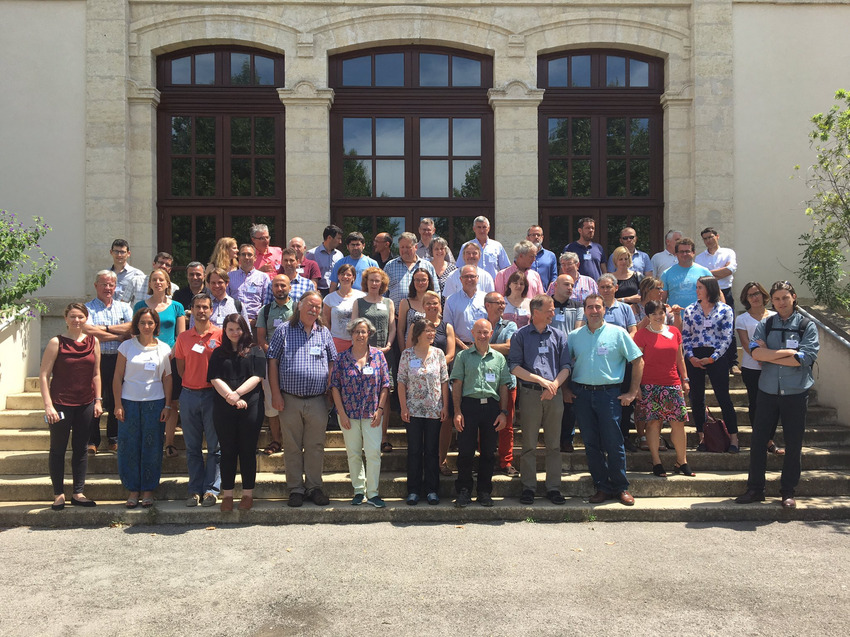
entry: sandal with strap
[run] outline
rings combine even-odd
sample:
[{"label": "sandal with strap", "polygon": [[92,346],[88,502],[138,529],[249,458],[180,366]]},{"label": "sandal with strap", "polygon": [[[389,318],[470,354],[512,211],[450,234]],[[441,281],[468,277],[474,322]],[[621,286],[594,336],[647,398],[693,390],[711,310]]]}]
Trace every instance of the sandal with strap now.
[{"label": "sandal with strap", "polygon": [[655,476],[665,478],[668,476],[662,464],[660,463],[653,466],[652,471]]},{"label": "sandal with strap", "polygon": [[687,462],[680,465],[678,463],[674,465],[673,469],[674,473],[689,477],[695,477],[696,474],[690,470],[688,463]]},{"label": "sandal with strap", "polygon": [[269,456],[273,455],[273,454],[281,452],[282,448],[280,442],[272,440],[262,452],[264,455]]},{"label": "sandal with strap", "polygon": [[771,442],[767,449],[768,453],[780,456],[785,455],[785,449],[778,447],[775,443]]}]

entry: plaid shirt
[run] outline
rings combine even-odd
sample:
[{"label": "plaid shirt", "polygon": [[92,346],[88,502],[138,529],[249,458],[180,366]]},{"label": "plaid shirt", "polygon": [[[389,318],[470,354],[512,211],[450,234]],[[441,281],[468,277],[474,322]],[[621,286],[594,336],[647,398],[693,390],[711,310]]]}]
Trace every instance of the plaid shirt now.
[{"label": "plaid shirt", "polygon": [[[316,288],[312,280],[305,278],[298,274],[290,283],[290,288],[289,297],[295,306],[300,299],[306,292],[315,290]],[[275,299],[270,285],[266,292],[264,305],[273,302]]]},{"label": "plaid shirt", "polygon": [[[132,307],[135,303],[148,297],[147,292],[147,277],[142,271],[126,263],[124,269],[121,273],[115,272],[117,278],[116,287],[114,294],[114,300],[126,302]],[[114,265],[110,270],[114,271]]]},{"label": "plaid shirt", "polygon": [[294,326],[287,322],[275,331],[270,341],[267,358],[279,360],[279,385],[282,392],[298,396],[315,396],[325,393],[329,385],[330,366],[338,355],[332,337],[328,329],[314,324],[309,336],[305,331],[303,323],[300,321]]},{"label": "plaid shirt", "polygon": [[388,290],[386,296],[392,299],[397,309],[401,300],[408,297],[410,283],[416,271],[420,269],[425,271],[431,276],[433,283],[433,289],[436,291],[440,290],[439,280],[431,263],[418,257],[416,262],[408,266],[398,257],[388,262],[384,269],[390,280]]},{"label": "plaid shirt", "polygon": [[[95,298],[85,304],[89,311],[88,324],[104,326],[109,326],[127,323],[132,321],[133,314],[131,306],[125,302],[114,300],[108,308],[99,298]],[[116,354],[122,341],[101,342],[101,354]]]},{"label": "plaid shirt", "polygon": [[242,304],[246,315],[252,319],[256,318],[260,308],[263,306],[271,286],[269,277],[259,270],[253,269],[247,274],[240,268],[229,274],[229,282],[227,290],[227,294],[234,298],[238,298]]}]

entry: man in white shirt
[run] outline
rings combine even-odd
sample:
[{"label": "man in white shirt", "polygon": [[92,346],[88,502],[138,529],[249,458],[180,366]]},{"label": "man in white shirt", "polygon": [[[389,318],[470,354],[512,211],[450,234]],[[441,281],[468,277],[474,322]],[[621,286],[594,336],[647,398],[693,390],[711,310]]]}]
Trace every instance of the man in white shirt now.
[{"label": "man in white shirt", "polygon": [[[469,265],[476,268],[478,276],[477,284],[478,290],[486,293],[495,291],[495,286],[493,277],[485,270],[478,266],[480,259],[481,249],[476,243],[468,242],[463,247],[461,256],[465,265]],[[442,290],[442,297],[447,298],[461,290],[462,286],[461,273],[462,265],[461,268],[455,270],[448,276]]]},{"label": "man in white shirt", "polygon": [[676,242],[683,237],[682,232],[670,229],[665,236],[665,250],[657,253],[651,257],[651,261],[653,276],[660,279],[661,275],[670,267],[678,263],[678,259],[675,252]]},{"label": "man in white shirt", "polygon": [[478,274],[475,265],[465,265],[460,270],[463,285],[462,289],[446,299],[443,317],[448,324],[452,325],[455,331],[456,345],[459,349],[467,349],[475,341],[471,331],[475,321],[488,316],[485,307],[485,293],[477,289]]},{"label": "man in white shirt", "polygon": [[[719,233],[712,227],[707,227],[700,234],[707,249],[695,257],[695,262],[709,269],[712,275],[717,279],[720,290],[724,297],[724,302],[731,307],[734,315],[735,309],[733,286],[734,273],[737,269],[737,261],[736,254],[732,249],[719,247]],[[733,344],[727,351],[727,358],[729,362],[730,371],[736,375],[741,374],[737,356],[737,340],[733,331]]]}]

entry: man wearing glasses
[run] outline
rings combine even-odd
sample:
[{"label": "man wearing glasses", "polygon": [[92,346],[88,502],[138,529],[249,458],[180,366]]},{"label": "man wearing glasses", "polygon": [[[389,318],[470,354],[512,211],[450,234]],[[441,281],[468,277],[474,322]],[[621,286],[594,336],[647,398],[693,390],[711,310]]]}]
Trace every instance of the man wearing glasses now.
[{"label": "man wearing glasses", "polygon": [[542,227],[537,225],[529,227],[527,234],[527,240],[531,242],[537,249],[534,261],[531,266],[531,269],[537,272],[541,279],[544,290],[548,290],[549,286],[558,276],[558,258],[553,252],[544,248],[543,245],[544,235]]},{"label": "man wearing glasses", "polygon": [[[628,250],[632,259],[632,263],[631,270],[637,272],[641,278],[653,275],[653,269],[650,257],[647,253],[641,251],[636,248],[637,242],[636,232],[634,228],[630,227],[626,227],[621,230],[619,238],[620,244]],[[613,272],[617,270],[616,266],[613,262],[613,253],[608,260],[608,272]]]},{"label": "man wearing glasses", "polygon": [[[159,252],[155,257],[152,265],[152,269],[161,269],[168,273],[170,277],[173,264],[173,256],[166,252]],[[147,275],[144,282],[143,288],[145,292],[144,298],[147,299],[150,295],[146,292],[149,288],[149,281],[150,275]],[[171,281],[171,292],[170,296],[173,298],[175,292],[179,291],[179,286]]]},{"label": "man wearing glasses", "polygon": [[712,276],[711,271],[704,267],[694,263],[695,249],[695,243],[689,238],[682,238],[676,242],[675,251],[678,263],[667,269],[660,277],[667,295],[667,303],[673,307],[674,311],[676,307],[684,308],[696,302],[697,298],[696,286],[699,278],[705,276]]},{"label": "man wearing glasses", "polygon": [[112,244],[110,254],[113,260],[113,265],[110,269],[115,273],[117,279],[113,299],[129,303],[131,307],[137,302],[146,298],[146,275],[140,270],[128,264],[128,260],[131,254],[128,242],[124,239],[115,239]]},{"label": "man wearing glasses", "polygon": [[462,289],[456,292],[446,299],[444,311],[444,320],[454,328],[457,348],[466,349],[475,341],[471,331],[475,321],[488,316],[485,307],[486,293],[479,290],[477,286],[479,277],[477,267],[473,265],[467,265],[460,269],[460,279],[462,283]]}]

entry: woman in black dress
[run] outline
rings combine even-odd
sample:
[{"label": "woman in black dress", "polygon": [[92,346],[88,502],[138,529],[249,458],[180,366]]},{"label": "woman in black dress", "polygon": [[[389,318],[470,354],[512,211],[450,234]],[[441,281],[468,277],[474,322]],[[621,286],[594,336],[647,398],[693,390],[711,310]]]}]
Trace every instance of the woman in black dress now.
[{"label": "woman in black dress", "polygon": [[208,368],[208,379],[214,388],[213,421],[219,440],[221,455],[221,511],[232,511],[237,461],[239,465],[242,479],[242,497],[238,509],[250,510],[252,506],[257,467],[256,456],[257,443],[264,414],[264,402],[261,382],[266,373],[266,359],[261,349],[252,345],[251,332],[244,318],[240,314],[234,313],[225,317],[222,327],[223,334],[222,343],[211,355]]}]

